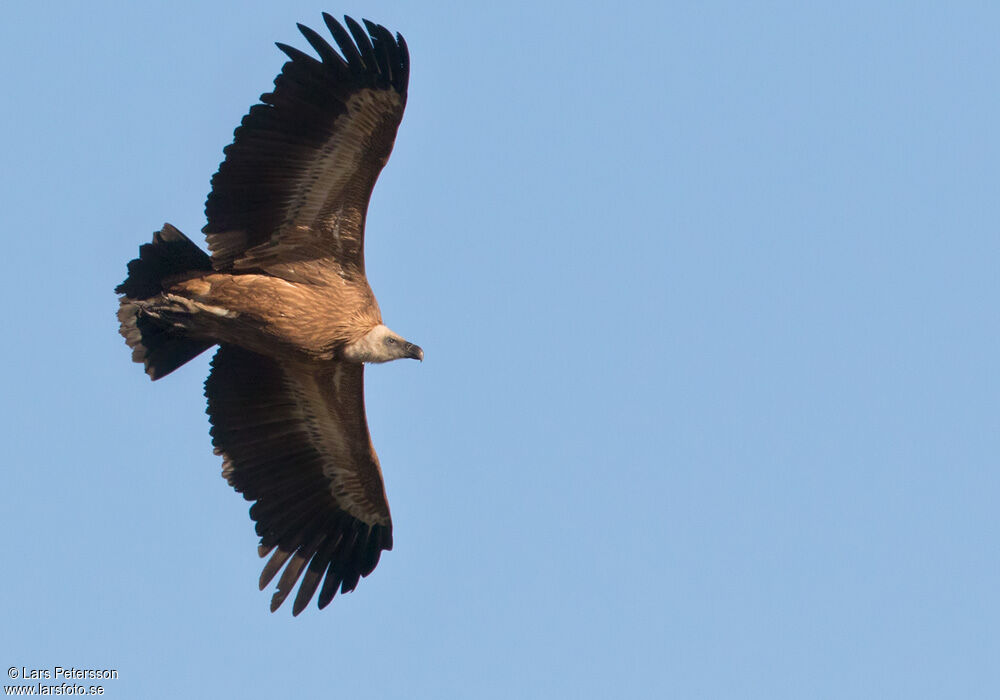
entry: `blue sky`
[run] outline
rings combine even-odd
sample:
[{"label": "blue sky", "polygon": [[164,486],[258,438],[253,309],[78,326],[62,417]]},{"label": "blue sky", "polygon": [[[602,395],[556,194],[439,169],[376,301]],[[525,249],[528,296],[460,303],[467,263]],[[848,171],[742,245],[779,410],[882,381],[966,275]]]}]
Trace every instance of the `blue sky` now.
[{"label": "blue sky", "polygon": [[[5,106],[0,113],[4,323],[2,424],[6,482],[0,498],[5,547],[0,664],[116,668],[107,697],[599,698],[616,697],[778,698],[995,697],[1000,693],[1000,568],[997,555],[1000,434],[998,187],[1000,183],[1000,11],[984,3],[393,3],[330,6],[311,2],[14,3],[0,24]],[[209,353],[155,385],[133,364],[116,328],[114,288],[140,245],[166,220],[199,240],[208,183],[243,113],[269,87],[283,60],[274,40],[307,48],[294,23],[322,27],[322,10],[372,19],[406,35],[412,57],[410,99],[392,159],[377,185],[368,218],[367,269],[388,325],[425,348],[426,362],[380,366],[367,372],[368,415],[393,511],[395,547],[356,591],[321,611],[268,613],[247,504],[225,484],[210,444],[202,389]]]}]

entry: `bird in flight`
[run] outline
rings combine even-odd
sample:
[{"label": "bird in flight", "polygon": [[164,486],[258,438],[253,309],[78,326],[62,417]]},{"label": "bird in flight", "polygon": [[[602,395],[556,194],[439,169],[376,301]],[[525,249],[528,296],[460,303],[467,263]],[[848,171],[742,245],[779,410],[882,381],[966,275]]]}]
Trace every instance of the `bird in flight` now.
[{"label": "bird in flight", "polygon": [[302,578],[292,608],[297,616],[319,589],[318,606],[324,609],[338,591],[349,592],[376,567],[382,551],[392,549],[392,525],[379,463],[368,432],[363,393],[364,364],[407,358],[423,360],[423,350],[386,327],[364,271],[365,216],[376,179],[389,158],[407,99],[409,54],[403,37],[365,19],[363,26],[346,16],[346,28],[325,12],[324,22],[340,52],[312,28],[297,26],[319,58],[282,43],[276,44],[288,57],[273,86],[243,119],[212,182],[206,205],[208,255],[172,225],[166,224],[128,265],[128,278],[118,286],[120,332],[152,380],[163,377],[214,345],[218,345],[205,386],[214,451],[223,457],[222,476],[250,502],[262,558],[271,555],[259,577],[262,590],[281,572],[270,606],[274,612]]}]

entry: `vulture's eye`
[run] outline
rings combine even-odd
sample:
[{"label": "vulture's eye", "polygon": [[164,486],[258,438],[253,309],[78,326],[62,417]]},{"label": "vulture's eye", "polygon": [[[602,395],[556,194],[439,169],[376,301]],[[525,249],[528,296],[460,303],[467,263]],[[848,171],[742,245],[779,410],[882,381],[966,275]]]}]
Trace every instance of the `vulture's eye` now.
[{"label": "vulture's eye", "polygon": [[395,344],[395,339],[391,337],[390,337],[386,339],[386,343],[392,345],[390,344]]}]

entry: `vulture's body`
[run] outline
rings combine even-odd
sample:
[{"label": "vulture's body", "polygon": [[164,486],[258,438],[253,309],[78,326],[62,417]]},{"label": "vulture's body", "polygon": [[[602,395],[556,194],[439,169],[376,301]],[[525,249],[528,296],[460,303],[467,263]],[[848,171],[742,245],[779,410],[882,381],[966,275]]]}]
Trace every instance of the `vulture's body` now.
[{"label": "vulture's body", "polygon": [[272,554],[260,578],[261,589],[284,567],[270,609],[276,609],[302,577],[292,612],[298,614],[319,589],[319,607],[325,607],[337,591],[348,592],[377,565],[381,551],[392,548],[392,526],[378,461],[369,437],[363,398],[363,363],[423,357],[422,350],[386,328],[364,271],[364,221],[372,188],[390,153],[406,102],[410,58],[402,37],[366,21],[367,30],[345,17],[350,33],[326,13],[323,17],[342,55],[315,32],[299,25],[321,60],[279,43],[289,58],[274,86],[243,120],[213,181],[206,207],[209,256],[168,223],[128,266],[129,277],[119,286],[121,333],[152,379],[158,379],[214,345],[219,345],[206,386],[213,444],[223,459],[223,476],[254,505],[249,509],[261,538],[260,555]]}]

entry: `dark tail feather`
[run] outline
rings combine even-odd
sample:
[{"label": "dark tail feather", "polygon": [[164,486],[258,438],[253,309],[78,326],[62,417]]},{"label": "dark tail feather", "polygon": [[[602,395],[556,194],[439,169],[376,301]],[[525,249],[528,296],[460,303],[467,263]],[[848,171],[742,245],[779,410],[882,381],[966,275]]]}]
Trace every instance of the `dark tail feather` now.
[{"label": "dark tail feather", "polygon": [[133,260],[128,263],[128,278],[115,288],[116,293],[123,294],[132,300],[142,300],[150,298],[164,291],[161,285],[162,280],[168,276],[197,270],[212,271],[211,258],[181,232],[169,224],[165,224],[161,231],[156,232],[151,243],[140,245],[139,258]]},{"label": "dark tail feather", "polygon": [[118,316],[120,323],[120,332],[132,350],[133,361],[145,364],[146,372],[154,380],[163,377],[211,347],[215,343],[187,338],[142,312],[139,302],[156,296],[164,291],[161,281],[170,276],[193,271],[212,271],[210,257],[181,232],[169,224],[165,224],[162,230],[156,233],[151,243],[140,246],[138,258],[128,263],[128,278],[115,288],[116,293],[125,295],[120,301]]}]

